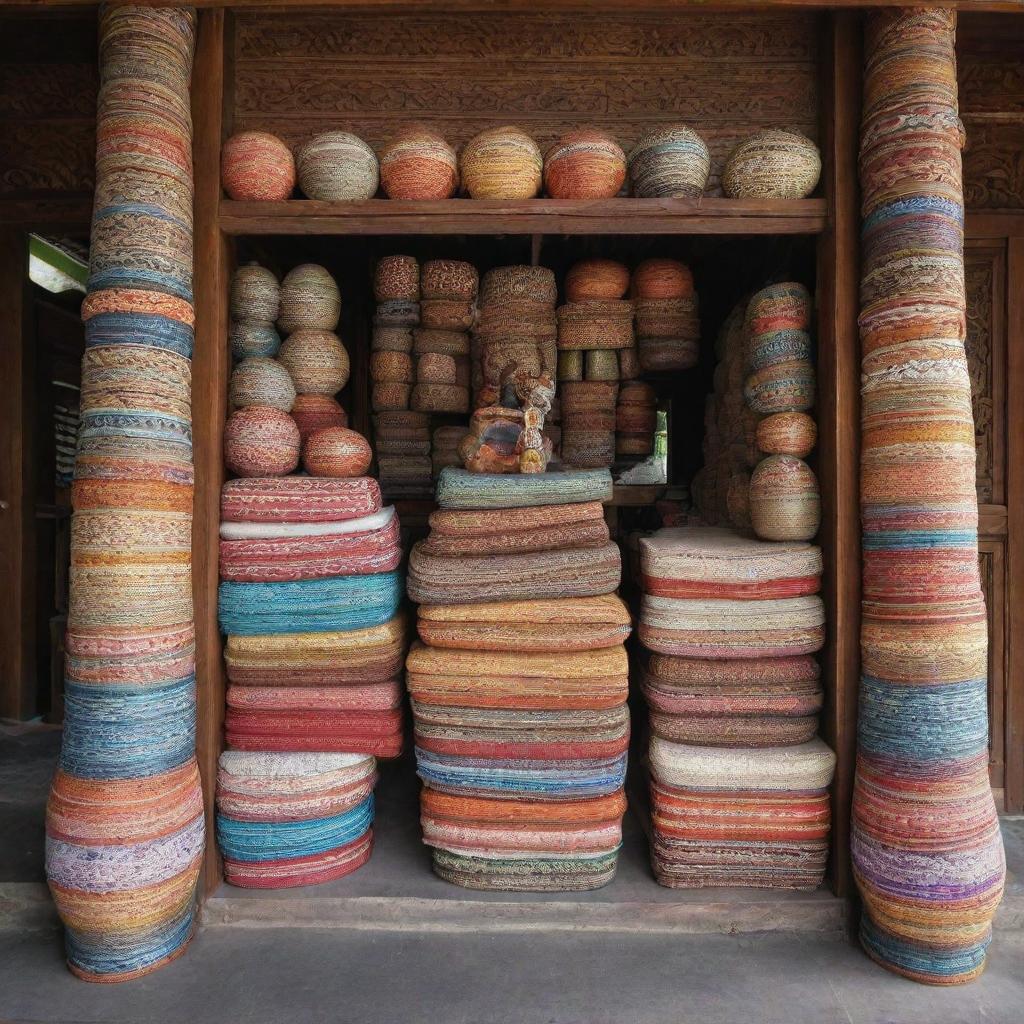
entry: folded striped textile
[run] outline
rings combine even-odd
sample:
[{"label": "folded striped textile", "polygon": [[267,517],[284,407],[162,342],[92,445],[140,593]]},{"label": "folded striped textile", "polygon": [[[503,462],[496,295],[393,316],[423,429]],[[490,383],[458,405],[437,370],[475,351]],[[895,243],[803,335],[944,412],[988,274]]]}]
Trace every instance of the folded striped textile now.
[{"label": "folded striped textile", "polygon": [[527,762],[437,754],[416,747],[417,773],[427,786],[442,792],[460,795],[489,797],[514,796],[520,799],[577,800],[614,793],[625,785],[626,755],[608,758],[588,758],[571,760]]},{"label": "folded striped textile", "polygon": [[679,598],[746,599],[755,600],[788,598],[814,594],[819,591],[822,571],[821,548],[804,542],[773,542],[744,537],[728,529],[713,527],[683,527],[663,529],[640,539],[641,568],[645,593],[658,597]]},{"label": "folded striped textile", "polygon": [[339,521],[364,517],[379,511],[382,503],[379,485],[372,477],[337,478],[288,476],[277,478],[247,478],[230,480],[224,484],[221,497],[221,522],[268,522],[289,523]]},{"label": "folded striped textile", "polygon": [[304,538],[350,534],[380,530],[389,525],[396,517],[395,507],[388,505],[371,514],[357,518],[335,521],[295,522],[221,522],[219,531],[221,539],[230,541],[281,538]]},{"label": "folded striped textile", "polygon": [[578,504],[542,506],[521,509],[472,511],[442,510],[432,513],[430,518],[431,532],[420,548],[425,553],[438,556],[474,556],[538,552],[569,548],[601,547],[609,543],[610,536],[601,504],[596,501]]},{"label": "folded striped textile", "polygon": [[738,660],[677,658],[665,655],[652,655],[640,685],[651,712],[650,718],[652,733],[670,741],[715,746],[778,746],[806,742],[815,736],[823,700],[819,666],[810,656]]},{"label": "folded striped textile", "polygon": [[638,637],[645,646],[655,652],[689,657],[738,659],[807,654],[821,650],[825,637],[825,611],[821,598],[815,595],[771,600],[682,599],[645,595],[642,600]]},{"label": "folded striped textile", "polygon": [[225,719],[225,739],[230,748],[243,751],[268,751],[345,752],[372,755],[382,758],[392,758],[401,755],[403,742],[402,709],[361,711],[345,710],[341,711],[314,709],[300,710],[257,710],[228,707]]},{"label": "folded striped textile", "polygon": [[366,531],[315,536],[228,540],[220,540],[220,579],[241,582],[274,582],[318,579],[337,576],[364,575],[388,572],[398,567],[402,559],[399,524],[397,517],[392,516],[387,525]]},{"label": "folded striped textile", "polygon": [[407,586],[409,597],[419,604],[459,604],[486,601],[503,601],[596,596],[613,592],[621,580],[621,558],[618,546],[612,542],[599,547],[517,554],[470,557],[438,556],[427,554],[421,541],[414,546],[410,555]]},{"label": "folded striped textile", "polygon": [[252,687],[229,685],[226,692],[227,711],[319,711],[385,711],[400,708],[402,700],[402,687],[398,678],[381,682],[336,686],[279,687],[269,686]]},{"label": "folded striped textile", "polygon": [[631,631],[629,610],[616,593],[593,597],[547,600],[480,603],[457,605],[421,605],[418,610],[417,630],[424,643],[434,647],[515,652],[568,652],[610,647],[623,644]]},{"label": "folded striped textile", "polygon": [[224,751],[219,758],[216,799],[218,812],[237,821],[262,822],[298,821],[336,816],[363,802],[372,792],[377,780],[376,763],[372,756],[348,753],[254,753],[238,751]]},{"label": "folded striped textile", "polygon": [[229,635],[252,635],[300,632],[329,632],[355,630],[381,624],[395,617],[401,600],[402,575],[395,571],[381,574],[271,583],[243,583],[222,580],[219,591],[219,618],[222,632]]},{"label": "folded striped textile", "polygon": [[381,625],[343,632],[268,634],[253,636],[228,636],[224,654],[228,680],[233,684],[249,686],[327,686],[377,682],[399,677],[403,669],[407,624],[405,615],[400,613]]},{"label": "folded striped textile", "polygon": [[524,653],[464,650],[429,647],[417,642],[410,649],[407,661],[407,685],[413,698],[425,704],[483,708],[517,708],[527,710],[604,709],[623,704],[628,696],[628,658],[622,645],[593,650],[552,654],[536,652]]},{"label": "folded striped textile", "polygon": [[607,469],[552,471],[534,474],[490,474],[474,473],[455,467],[447,467],[441,470],[437,485],[436,500],[441,509],[495,509],[590,502],[604,502],[611,499],[613,491],[611,475]]},{"label": "folded striped textile", "polygon": [[419,749],[446,755],[493,759],[509,759],[518,762],[574,760],[618,756],[628,748],[630,721],[627,706],[600,710],[537,711],[485,709],[427,705],[414,700],[413,705],[416,744]]}]

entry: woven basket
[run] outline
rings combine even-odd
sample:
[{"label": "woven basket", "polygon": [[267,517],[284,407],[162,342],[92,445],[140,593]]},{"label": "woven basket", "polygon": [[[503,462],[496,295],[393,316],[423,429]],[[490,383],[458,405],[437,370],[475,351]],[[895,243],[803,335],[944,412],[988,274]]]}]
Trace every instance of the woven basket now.
[{"label": "woven basket", "polygon": [[232,372],[229,389],[229,401],[233,407],[265,406],[290,412],[294,404],[296,394],[295,387],[287,369],[276,360],[260,357],[250,357],[237,364]]},{"label": "woven basket", "polygon": [[670,372],[689,369],[697,365],[699,361],[699,342],[683,337],[678,338],[662,337],[650,338],[640,337],[637,344],[639,362],[643,372]]},{"label": "woven basket", "polygon": [[467,386],[438,383],[419,383],[412,390],[411,406],[415,411],[441,413],[469,413],[469,390]]},{"label": "woven basket", "polygon": [[241,360],[251,357],[275,357],[280,348],[281,340],[272,324],[249,322],[233,322],[229,328],[229,339],[232,355],[235,360]]},{"label": "woven basket", "polygon": [[810,362],[812,347],[810,337],[806,331],[794,329],[749,334],[747,365],[751,371],[758,371],[774,365],[795,361],[803,361]]},{"label": "woven basket", "polygon": [[818,532],[821,516],[821,503],[818,482],[812,470],[802,460],[786,455],[772,455],[760,462],[751,475],[749,501],[751,525],[758,536],[768,540],[810,540]]},{"label": "woven basket", "polygon": [[249,323],[271,325],[278,319],[281,295],[279,282],[273,272],[253,262],[237,268],[232,277],[229,308],[232,320]]},{"label": "woven basket", "polygon": [[415,378],[413,359],[409,353],[385,350],[371,352],[370,371],[372,381],[376,384],[412,384]]},{"label": "woven basket", "polygon": [[324,267],[313,264],[305,264],[295,268],[286,275],[281,285],[280,304],[278,326],[286,334],[304,328],[332,331],[336,328],[340,315],[341,304],[340,293],[334,279]]},{"label": "woven basket", "polygon": [[629,348],[634,344],[633,325],[633,303],[629,300],[604,300],[579,303],[568,303],[558,308],[558,348],[563,349],[580,349],[584,350]]},{"label": "woven basket", "polygon": [[417,326],[420,321],[420,303],[402,298],[401,300],[387,300],[377,305],[373,321],[375,326],[386,327],[404,327],[409,328]]},{"label": "woven basket", "polygon": [[617,351],[613,350],[593,350],[585,352],[585,380],[617,381],[619,372]]},{"label": "woven basket", "polygon": [[458,186],[458,165],[455,151],[440,134],[421,124],[413,124],[400,128],[380,149],[380,181],[385,194],[392,200],[431,201],[447,199],[454,195]]},{"label": "woven basket", "polygon": [[766,455],[787,455],[803,459],[816,447],[817,429],[815,421],[804,413],[793,412],[791,413],[778,413],[761,420],[757,427],[756,442],[759,449]]},{"label": "woven basket", "polygon": [[542,308],[553,307],[557,299],[557,287],[554,273],[551,269],[538,266],[512,265],[492,269],[485,273],[480,286],[480,303],[482,307],[505,304],[510,300],[524,299],[536,303]]},{"label": "woven basket", "polygon": [[282,140],[268,133],[257,131],[245,131],[234,134],[224,142],[221,155],[221,182],[230,199],[238,201],[281,201],[289,198],[295,185],[296,177],[295,161],[289,148]]},{"label": "woven basket", "polygon": [[744,385],[744,396],[751,409],[760,414],[766,416],[781,412],[804,412],[813,406],[815,399],[815,371],[808,361],[802,360],[777,364],[751,374]]},{"label": "woven basket", "polygon": [[452,331],[432,329],[417,329],[413,333],[413,351],[418,355],[423,355],[429,353],[436,353],[456,357],[469,357],[471,350],[471,340],[468,333],[461,331]]},{"label": "woven basket", "polygon": [[634,298],[645,299],[677,299],[688,298],[694,294],[694,286],[692,273],[686,265],[676,260],[657,258],[642,261],[634,270],[632,280],[632,294]]},{"label": "woven basket", "polygon": [[454,356],[438,353],[426,353],[417,357],[416,366],[416,383],[421,384],[430,384],[453,385],[457,383],[458,373]]},{"label": "woven basket", "polygon": [[297,173],[301,190],[310,199],[326,201],[358,201],[372,198],[377,192],[379,175],[377,159],[372,149],[362,140],[349,132],[333,131],[316,136],[299,149],[296,159]]},{"label": "woven basket", "polygon": [[567,382],[560,390],[561,406],[563,417],[567,418],[576,413],[591,412],[610,412],[614,415],[618,392],[617,383],[594,381],[580,381],[578,382]]},{"label": "woven basket", "polygon": [[413,343],[414,333],[412,329],[407,327],[397,327],[375,326],[372,333],[371,342],[371,348],[372,352],[383,351],[409,353],[413,352]]},{"label": "woven basket", "polygon": [[619,370],[620,379],[624,381],[634,380],[640,376],[642,372],[639,357],[639,352],[636,344],[630,347],[618,350]]},{"label": "woven basket", "polygon": [[313,476],[350,478],[364,475],[372,462],[372,452],[368,441],[359,433],[344,427],[328,427],[312,433],[303,444],[302,457],[304,467]]},{"label": "woven basket", "polygon": [[592,128],[584,128],[569,132],[550,148],[544,158],[543,180],[547,193],[556,199],[595,199],[610,198],[618,194],[625,181],[627,167],[625,154],[615,140],[602,131]]},{"label": "woven basket", "polygon": [[567,301],[571,303],[583,302],[591,300],[619,300],[625,296],[630,284],[630,272],[624,264],[608,259],[596,258],[578,262],[572,266],[565,277],[565,293]]},{"label": "woven basket", "polygon": [[745,315],[745,327],[753,335],[775,331],[794,330],[808,330],[811,322],[812,300],[807,288],[796,282],[786,282],[769,286],[756,293],[749,301]]},{"label": "woven basket", "polygon": [[298,465],[301,439],[298,428],[290,416],[281,410],[263,407],[252,407],[234,412],[229,417],[224,430],[224,457],[227,468],[238,477],[265,477],[282,476],[292,472]]},{"label": "woven basket", "polygon": [[487,129],[474,136],[463,148],[460,159],[461,183],[473,199],[527,199],[535,197],[541,189],[543,160],[539,149],[533,139],[525,132],[517,127],[508,126]]},{"label": "woven basket", "polygon": [[421,290],[424,299],[442,299],[471,301],[476,298],[479,285],[479,275],[477,269],[471,264],[463,261],[447,260],[432,260],[424,264],[421,277]]},{"label": "woven basket", "polygon": [[610,467],[614,461],[616,441],[614,430],[595,430],[581,429],[567,423],[562,428],[561,448],[562,460],[568,466],[579,469],[596,469]]},{"label": "woven basket", "polygon": [[653,453],[654,449],[654,437],[653,432],[648,433],[630,432],[617,432],[615,436],[615,444],[616,454],[620,456],[645,457]]},{"label": "woven basket", "polygon": [[643,198],[696,198],[701,196],[707,184],[710,171],[710,155],[704,140],[694,131],[683,125],[651,128],[641,136],[629,155],[629,169],[634,195]]},{"label": "woven basket", "polygon": [[772,129],[757,133],[736,146],[727,160],[722,176],[722,188],[725,195],[731,198],[772,199],[801,199],[811,195],[818,183],[821,171],[821,162],[819,150],[809,139],[796,133]]},{"label": "woven basket", "polygon": [[373,288],[375,301],[380,302],[392,300],[401,300],[418,302],[420,298],[420,267],[415,257],[402,255],[391,255],[378,260],[374,270]]},{"label": "woven basket", "polygon": [[424,328],[452,331],[467,331],[472,328],[475,318],[475,303],[471,300],[433,299],[424,299],[421,303],[420,323]]},{"label": "woven basket", "polygon": [[672,299],[659,299],[639,298],[634,300],[637,336],[643,338],[676,338],[683,337],[695,340],[699,338],[699,319],[695,297]]},{"label": "woven basket", "polygon": [[581,350],[564,350],[558,352],[557,371],[557,377],[560,382],[567,381],[582,381],[584,374],[584,359],[585,353]]},{"label": "woven basket", "polygon": [[429,437],[430,417],[422,413],[411,411],[393,411],[379,413],[373,416],[374,429],[379,432],[384,431],[396,436],[419,437]]},{"label": "woven basket", "polygon": [[349,378],[350,367],[348,353],[337,336],[329,330],[301,329],[287,337],[281,348],[279,359],[291,376],[297,392],[301,394],[334,395],[345,386]]},{"label": "woven basket", "polygon": [[399,411],[408,409],[412,388],[411,384],[376,384],[372,385],[371,400],[371,406],[374,412]]},{"label": "woven basket", "polygon": [[303,441],[314,431],[330,427],[347,427],[348,421],[345,411],[333,397],[317,394],[297,395],[290,414],[300,430],[300,436]]}]

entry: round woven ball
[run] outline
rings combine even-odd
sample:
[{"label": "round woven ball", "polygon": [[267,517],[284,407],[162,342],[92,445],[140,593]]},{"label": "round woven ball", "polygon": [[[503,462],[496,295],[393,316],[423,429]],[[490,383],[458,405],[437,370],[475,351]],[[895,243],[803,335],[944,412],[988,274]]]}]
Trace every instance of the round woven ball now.
[{"label": "round woven ball", "polygon": [[243,131],[231,136],[223,145],[221,157],[221,180],[225,191],[231,200],[246,201],[280,201],[290,197],[296,181],[296,167],[291,151],[283,141],[269,133],[258,131]]},{"label": "round woven ball", "polygon": [[233,412],[229,417],[224,429],[224,452],[225,464],[229,471],[240,477],[270,477],[287,475],[298,466],[300,449],[299,428],[287,413],[277,409],[262,407],[251,407]]},{"label": "round woven ball", "polygon": [[500,306],[512,300],[525,300],[545,306],[553,306],[557,298],[557,288],[554,270],[540,266],[512,265],[492,269],[486,272],[482,280],[480,290],[480,307],[495,305]]},{"label": "round woven ball", "polygon": [[380,302],[399,300],[418,302],[420,297],[420,270],[418,262],[415,257],[400,255],[391,255],[378,260],[375,268],[373,285],[375,301]]},{"label": "round woven ball", "polygon": [[800,459],[786,455],[772,455],[761,461],[754,469],[750,477],[749,508],[750,522],[757,536],[766,540],[784,541],[809,540],[815,536],[820,526],[821,506],[819,486],[816,476],[807,464]]},{"label": "round woven ball", "polygon": [[372,460],[372,452],[369,442],[359,433],[344,427],[329,427],[311,433],[306,439],[302,447],[303,466],[313,476],[355,478],[366,474]]},{"label": "round woven ball", "polygon": [[278,326],[286,334],[304,328],[311,328],[332,331],[336,328],[340,316],[341,300],[339,289],[331,274],[323,267],[315,264],[303,264],[290,271],[285,277],[281,286]]},{"label": "round woven ball", "polygon": [[379,178],[377,158],[372,149],[362,140],[350,133],[342,131],[332,131],[314,137],[299,149],[296,159],[298,180],[301,191],[310,199],[326,201],[357,201],[369,199],[377,193]]},{"label": "round woven ball", "polygon": [[297,392],[301,394],[322,394],[332,396],[344,387],[349,378],[350,367],[348,354],[337,335],[328,330],[304,329],[291,334],[282,345],[279,359],[291,376]]},{"label": "round woven ball", "polygon": [[640,337],[637,344],[638,358],[641,369],[645,372],[670,372],[689,369],[697,365],[699,361],[699,342],[689,337]]},{"label": "round woven ball", "polygon": [[273,272],[255,262],[251,262],[236,269],[232,279],[229,308],[231,318],[236,321],[258,323],[271,325],[277,320],[280,309],[281,289],[277,279]]},{"label": "round woven ball", "polygon": [[610,198],[618,194],[625,180],[627,167],[625,154],[616,141],[605,132],[592,128],[583,128],[569,132],[548,149],[544,161],[543,181],[547,194],[556,199],[595,199]]},{"label": "round woven ball", "polygon": [[444,299],[470,301],[476,298],[479,284],[479,276],[476,267],[464,261],[448,260],[431,260],[424,264],[421,277],[421,290],[423,299]]},{"label": "round woven ball", "polygon": [[373,383],[411,384],[414,380],[414,369],[413,358],[409,353],[397,351],[381,350],[371,353],[370,366],[370,373]]},{"label": "round woven ball", "polygon": [[397,200],[442,200],[452,197],[458,186],[458,165],[455,151],[442,136],[425,126],[416,124],[402,127],[380,150],[380,177],[382,188],[389,198]]},{"label": "round woven ball", "polygon": [[800,134],[775,129],[759,132],[737,145],[728,158],[722,176],[722,188],[725,195],[731,198],[770,199],[801,199],[811,195],[818,183],[821,171],[820,153],[814,143]]},{"label": "round woven ball", "polygon": [[624,264],[608,259],[596,258],[576,263],[568,272],[565,279],[565,293],[567,301],[573,303],[594,300],[619,300],[625,296],[630,284],[630,272]]},{"label": "round woven ball", "polygon": [[287,369],[275,359],[263,357],[250,357],[239,362],[232,371],[229,389],[229,400],[235,408],[244,408],[252,406],[263,406],[291,412],[296,396],[295,387]]},{"label": "round woven ball", "polygon": [[345,427],[349,424],[346,412],[333,397],[317,394],[297,395],[290,414],[298,427],[303,441],[313,432],[330,427]]},{"label": "round woven ball", "polygon": [[640,138],[629,155],[629,169],[634,195],[643,198],[696,198],[703,194],[710,173],[710,154],[704,141],[694,130],[682,125],[652,128]]},{"label": "round woven ball", "polygon": [[650,299],[676,299],[690,297],[694,291],[693,275],[686,265],[676,260],[661,258],[653,258],[644,261],[635,268],[632,280],[632,292],[635,298]]},{"label": "round woven ball", "polygon": [[519,127],[504,126],[484,130],[467,142],[462,151],[460,162],[462,185],[473,199],[526,199],[536,197],[542,184],[543,160],[539,149],[533,139]]},{"label": "round woven ball", "polygon": [[272,324],[243,321],[241,322],[232,322],[229,328],[229,339],[232,355],[235,360],[240,360],[255,356],[272,357],[278,353],[281,345],[281,338]]},{"label": "round woven ball", "polygon": [[816,443],[817,429],[814,419],[805,413],[795,412],[783,412],[766,417],[757,425],[756,440],[758,448],[767,455],[781,454],[803,459],[812,451]]},{"label": "round woven ball", "polygon": [[387,412],[408,410],[410,402],[412,384],[373,383],[371,397],[371,405],[374,412]]}]

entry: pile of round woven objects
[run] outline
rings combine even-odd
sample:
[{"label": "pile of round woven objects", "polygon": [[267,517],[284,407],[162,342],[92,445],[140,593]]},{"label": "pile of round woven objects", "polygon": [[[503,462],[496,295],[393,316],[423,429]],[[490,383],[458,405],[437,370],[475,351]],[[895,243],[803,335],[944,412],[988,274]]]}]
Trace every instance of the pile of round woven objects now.
[{"label": "pile of round woven objects", "polygon": [[816,476],[804,459],[814,447],[817,433],[815,421],[808,413],[815,401],[815,373],[811,358],[811,340],[808,331],[811,315],[811,297],[801,284],[789,282],[767,287],[753,295],[747,308],[745,330],[747,376],[744,392],[749,410],[758,418],[755,442],[763,456],[750,475],[748,505],[749,524],[758,536],[767,540],[809,540],[817,534],[821,519],[820,492]]},{"label": "pile of round woven objects", "polygon": [[654,388],[648,383],[636,380],[622,382],[619,386],[616,411],[616,456],[631,458],[648,456],[654,452],[657,424],[657,397]]},{"label": "pile of round woven objects", "polygon": [[954,11],[929,9],[878,13],[867,21],[865,95],[860,162],[864,212],[860,325],[862,346],[863,443],[861,479],[863,538],[862,682],[852,828],[853,866],[862,897],[861,939],[869,954],[891,970],[934,985],[969,981],[981,974],[1006,871],[999,824],[987,774],[987,618],[978,570],[974,432],[970,380],[964,351],[965,323],[961,126],[958,119]]},{"label": "pile of round woven objects", "polygon": [[608,468],[614,463],[616,443],[616,407],[619,385],[617,381],[567,381],[562,384],[560,398],[561,422],[561,458],[567,465],[577,468]]},{"label": "pile of round woven objects", "polygon": [[812,656],[824,643],[824,607],[818,594],[822,569],[821,550],[806,543],[764,543],[718,527],[665,528],[639,541],[644,595],[638,637],[650,653],[643,675],[643,691],[650,710],[651,743],[652,863],[658,881],[673,888],[730,885],[810,889],[822,883],[830,823],[829,786],[835,763],[833,752],[816,736],[822,700],[819,666]]},{"label": "pile of round woven objects", "polygon": [[246,753],[230,750],[223,753],[219,761],[216,796],[216,823],[218,844],[223,854],[225,879],[229,884],[250,888],[280,888],[321,883],[347,875],[369,860],[373,841],[374,788],[376,781],[376,762],[373,756],[350,753]]},{"label": "pile of round woven objects", "polygon": [[699,359],[700,328],[697,297],[690,269],[676,260],[656,258],[644,261],[634,269],[631,285],[639,366],[643,372],[677,371],[694,367]]},{"label": "pile of round woven objects", "polygon": [[418,772],[423,782],[421,812],[425,843],[432,848],[435,873],[452,883],[476,889],[552,891],[590,890],[608,882],[615,873],[625,802],[623,790],[629,733],[628,664],[623,644],[630,631],[629,611],[615,593],[622,573],[617,545],[610,542],[601,504],[612,492],[608,471],[573,471],[530,474],[476,474],[448,467],[441,472],[429,537],[412,548],[408,581],[409,596],[418,603],[418,641],[408,655],[407,678],[413,704]]},{"label": "pile of round woven objects", "polygon": [[450,260],[432,260],[424,264],[420,275],[421,307],[420,327],[413,332],[413,351],[416,381],[411,398],[412,409],[426,413],[468,413],[470,397],[470,330],[475,320],[479,278],[476,268],[466,262]]},{"label": "pile of round woven objects", "polygon": [[194,931],[196,885],[204,847],[204,815],[195,754],[195,663],[190,568],[193,466],[191,442],[192,268],[192,181],[189,88],[195,25],[192,11],[110,7],[100,15],[101,82],[97,118],[97,177],[87,295],[82,308],[86,337],[81,390],[81,419],[72,491],[70,595],[65,658],[65,722],[61,754],[47,806],[46,873],[66,934],[67,961],[74,974],[91,981],[122,981],[145,974],[180,954]]}]

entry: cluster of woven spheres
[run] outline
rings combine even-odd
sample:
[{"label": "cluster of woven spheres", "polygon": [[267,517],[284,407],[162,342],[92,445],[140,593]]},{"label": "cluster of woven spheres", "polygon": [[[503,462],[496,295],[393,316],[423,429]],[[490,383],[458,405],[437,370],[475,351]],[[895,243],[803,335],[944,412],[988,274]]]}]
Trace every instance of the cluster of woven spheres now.
[{"label": "cluster of woven spheres", "polygon": [[739,144],[728,157],[722,176],[722,188],[725,195],[731,198],[764,199],[801,199],[811,195],[818,183],[821,171],[820,153],[813,142],[798,133],[774,129],[759,132]]},{"label": "cluster of woven spheres", "polygon": [[372,460],[372,452],[368,441],[359,433],[344,427],[334,426],[313,432],[305,440],[302,447],[302,458],[305,468],[313,477],[357,477],[366,474]]},{"label": "cluster of woven spheres", "polygon": [[624,152],[612,137],[598,129],[584,128],[567,133],[547,151],[544,159],[543,180],[547,194],[556,199],[595,199],[610,198],[618,194],[626,179],[627,165]]}]

